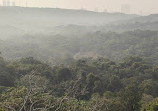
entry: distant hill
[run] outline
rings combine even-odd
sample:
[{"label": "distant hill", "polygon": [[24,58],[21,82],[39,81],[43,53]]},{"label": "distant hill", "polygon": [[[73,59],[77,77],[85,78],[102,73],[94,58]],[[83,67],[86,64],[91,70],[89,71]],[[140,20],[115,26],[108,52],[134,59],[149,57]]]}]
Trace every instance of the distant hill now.
[{"label": "distant hill", "polygon": [[138,22],[142,23],[151,22],[157,22],[158,20],[158,14],[150,14],[152,15],[144,16],[137,17],[133,19],[130,19],[132,20],[126,22],[130,23],[134,23]]},{"label": "distant hill", "polygon": [[[106,23],[113,22],[119,20],[123,20],[130,19],[136,17],[136,15],[132,15],[117,13],[107,13],[95,12],[83,10],[76,10],[66,9],[48,8],[30,8],[12,7],[0,7],[0,12],[2,16],[1,20],[3,20],[6,22],[12,22],[16,23],[25,22],[42,22],[46,23],[50,22],[63,24],[68,24],[87,25],[101,25]],[[8,20],[10,21],[7,21]]]},{"label": "distant hill", "polygon": [[[56,60],[60,60],[71,57],[77,58],[89,56],[92,57],[106,57],[111,58],[115,60],[119,60],[124,57],[132,55],[144,57],[158,64],[158,58],[157,60],[158,52],[158,46],[157,48],[158,40],[158,15],[140,16],[134,15],[130,15],[118,13],[100,13],[82,10],[59,9],[39,8],[32,8],[10,7],[0,7],[0,12],[1,16],[0,20],[0,39],[4,40],[0,43],[0,50],[5,58],[10,59],[17,59],[25,57],[34,57],[38,59],[46,61],[61,62]],[[1,39],[5,37],[7,39]]]},{"label": "distant hill", "polygon": [[138,17],[128,20],[124,20],[115,22],[111,24],[105,26],[106,28],[106,29],[114,31],[122,31],[135,30],[139,29],[144,30],[158,30],[158,14],[152,14],[154,15],[144,16]]},{"label": "distant hill", "polygon": [[0,29],[1,27],[0,33],[0,37],[7,38],[5,37],[13,36],[25,33],[47,33],[51,31],[54,26],[69,25],[69,24],[80,25],[84,25],[88,26],[95,25],[104,25],[108,23],[116,21],[132,19],[133,18],[138,16],[136,15],[132,15],[117,13],[105,13],[95,12],[83,10],[60,9],[54,8],[31,8],[13,7],[0,7],[0,12],[1,16],[0,21]]}]

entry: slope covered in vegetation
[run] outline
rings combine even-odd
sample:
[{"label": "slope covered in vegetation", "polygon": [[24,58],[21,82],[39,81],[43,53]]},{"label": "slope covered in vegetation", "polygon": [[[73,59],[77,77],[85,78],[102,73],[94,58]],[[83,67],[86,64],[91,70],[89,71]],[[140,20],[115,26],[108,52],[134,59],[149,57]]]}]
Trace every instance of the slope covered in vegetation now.
[{"label": "slope covered in vegetation", "polygon": [[[5,68],[0,68],[0,81],[9,80],[11,79],[13,82],[10,81],[0,82],[0,93],[1,91],[0,100],[0,108],[2,111],[11,110],[38,110],[47,110],[53,111],[57,110],[62,111],[70,110],[81,111],[81,110],[88,111],[92,110],[109,111],[157,111],[153,108],[157,108],[158,86],[158,75],[157,77],[158,66],[152,64],[141,58],[137,57],[126,57],[123,61],[117,62],[104,58],[92,59],[90,58],[77,60],[73,60],[65,65],[62,64],[51,67],[48,65],[36,60],[32,58],[24,58],[18,61],[6,62],[1,58],[0,64]],[[3,78],[5,74],[10,75]]]},{"label": "slope covered in vegetation", "polygon": [[[3,56],[4,56],[8,59],[19,59],[25,57],[33,57],[39,60],[46,61],[48,61],[54,64],[57,63],[61,63],[63,59],[64,60],[70,58],[74,58],[91,57],[95,58],[96,57],[103,57],[110,58],[116,60],[120,60],[125,57],[128,56],[139,56],[144,57],[151,61],[153,63],[158,63],[158,58],[157,60],[158,52],[158,32],[156,31],[147,31],[149,30],[143,31],[141,30],[129,31],[121,33],[109,32],[105,32],[97,31],[84,33],[84,31],[81,31],[81,34],[75,35],[78,31],[72,31],[71,28],[66,30],[70,33],[64,34],[65,33],[58,35],[60,34],[42,35],[26,35],[22,37],[15,37],[11,39],[6,40],[0,48],[2,52]],[[80,29],[75,29],[78,30]]]}]

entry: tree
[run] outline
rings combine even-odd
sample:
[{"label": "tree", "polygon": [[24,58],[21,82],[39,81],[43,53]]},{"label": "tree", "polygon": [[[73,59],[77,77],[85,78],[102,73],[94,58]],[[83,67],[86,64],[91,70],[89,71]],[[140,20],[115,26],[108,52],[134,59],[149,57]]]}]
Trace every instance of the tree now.
[{"label": "tree", "polygon": [[0,56],[0,86],[13,86],[14,82],[13,84],[14,80],[13,75],[7,70],[9,70],[6,63],[4,59]]},{"label": "tree", "polygon": [[151,95],[154,97],[157,97],[158,93],[158,85],[157,81],[154,81],[151,79],[147,80],[144,80],[139,86],[142,91],[146,94]]},{"label": "tree", "polygon": [[59,82],[68,80],[72,78],[72,74],[70,69],[68,68],[62,67],[58,69],[57,73],[57,77]]},{"label": "tree", "polygon": [[144,105],[144,107],[142,107],[141,111],[158,111],[158,98],[155,98],[155,99],[148,103],[149,104]]},{"label": "tree", "polygon": [[113,75],[110,79],[110,81],[107,87],[108,90],[113,92],[117,91],[116,92],[120,90],[123,86],[121,82],[121,81],[117,76]]},{"label": "tree", "polygon": [[127,86],[125,89],[120,91],[121,101],[121,102],[123,105],[126,111],[139,111],[139,110],[141,107],[140,100],[141,102],[142,94],[139,89],[137,85],[136,84],[132,84],[132,85]]}]

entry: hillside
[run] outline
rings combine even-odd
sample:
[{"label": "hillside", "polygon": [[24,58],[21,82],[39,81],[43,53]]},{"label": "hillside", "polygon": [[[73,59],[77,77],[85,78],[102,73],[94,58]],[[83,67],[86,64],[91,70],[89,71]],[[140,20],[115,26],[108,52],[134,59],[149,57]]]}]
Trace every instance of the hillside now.
[{"label": "hillside", "polygon": [[[119,20],[123,20],[130,19],[138,16],[134,15],[130,15],[118,13],[107,13],[95,12],[83,10],[77,10],[65,9],[41,8],[30,8],[12,7],[0,7],[0,12],[2,16],[1,20],[4,20],[4,22],[12,22],[16,23],[23,22],[43,22],[47,23],[49,22],[62,24],[62,25],[66,24],[70,24],[91,25],[100,25],[111,22]],[[11,21],[6,21],[9,20]]]},{"label": "hillside", "polygon": [[148,31],[144,30],[129,31],[121,33],[111,32],[103,32],[99,31],[93,32],[87,32],[80,30],[80,34],[76,34],[77,32],[70,30],[72,31],[67,32],[66,30],[67,34],[63,33],[59,34],[46,34],[48,35],[40,34],[30,35],[18,36],[11,39],[11,38],[5,41],[3,45],[0,49],[2,52],[3,56],[7,58],[8,59],[17,59],[25,57],[33,57],[40,60],[47,61],[48,61],[54,64],[63,62],[61,61],[68,58],[96,57],[105,57],[110,58],[116,60],[120,60],[125,57],[133,55],[134,56],[139,56],[147,58],[149,60],[154,63],[158,63],[158,58],[157,60],[158,52],[158,46],[157,48],[158,40],[158,32],[156,31]]},{"label": "hillside", "polygon": [[44,33],[46,34],[52,31],[54,26],[69,25],[69,24],[80,25],[85,25],[89,26],[94,25],[102,25],[112,22],[120,20],[125,20],[137,17],[137,15],[129,15],[118,13],[104,13],[94,12],[82,10],[59,9],[51,8],[53,9],[45,8],[32,8],[12,7],[0,7],[0,12],[1,16],[0,25],[1,30],[0,31],[0,37],[2,38],[6,38],[12,36],[21,35],[24,33],[32,33],[30,34],[39,33]]},{"label": "hillside", "polygon": [[106,25],[104,26],[108,29],[106,30],[110,30],[120,32],[131,30],[135,30],[139,29],[144,30],[157,30],[158,28],[158,14],[154,14],[152,15],[146,16],[142,16],[138,17],[128,20],[126,20],[118,21],[108,25]]},{"label": "hillside", "polygon": [[[33,8],[11,7],[0,7],[0,89],[0,111],[158,111],[158,15],[141,16],[116,13],[105,13],[82,10],[61,9],[49,8]],[[7,0],[7,5],[10,2]]]}]

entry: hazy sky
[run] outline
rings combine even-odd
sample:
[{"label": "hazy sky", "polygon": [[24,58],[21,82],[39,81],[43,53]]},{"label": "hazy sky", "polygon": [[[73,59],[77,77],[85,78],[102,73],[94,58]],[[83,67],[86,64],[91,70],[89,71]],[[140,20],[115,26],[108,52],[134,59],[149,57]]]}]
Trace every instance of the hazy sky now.
[{"label": "hazy sky", "polygon": [[89,10],[95,10],[93,9],[98,8],[98,10],[102,10],[107,9],[105,10],[112,12],[110,11],[114,12],[119,11],[120,13],[121,9],[121,5],[125,4],[129,4],[131,9],[131,13],[142,13],[140,12],[149,13],[158,13],[158,0],[54,0],[54,5],[58,6],[56,7],[69,8],[80,8],[82,7]]},{"label": "hazy sky", "polygon": [[[130,12],[133,13],[138,13],[136,14],[145,13],[158,13],[158,0],[27,0],[28,2],[28,6],[37,7],[55,7],[62,8],[75,9],[79,9],[83,8],[89,10],[94,10],[98,9],[98,11],[101,11],[106,10],[110,12],[120,12],[121,10],[121,6],[125,4],[129,4],[130,6]],[[25,0],[16,0],[17,4],[21,3],[20,4],[22,5],[22,2],[20,2],[18,1],[23,1],[23,6],[24,4],[25,6]],[[1,1],[3,0],[0,0]]]}]

